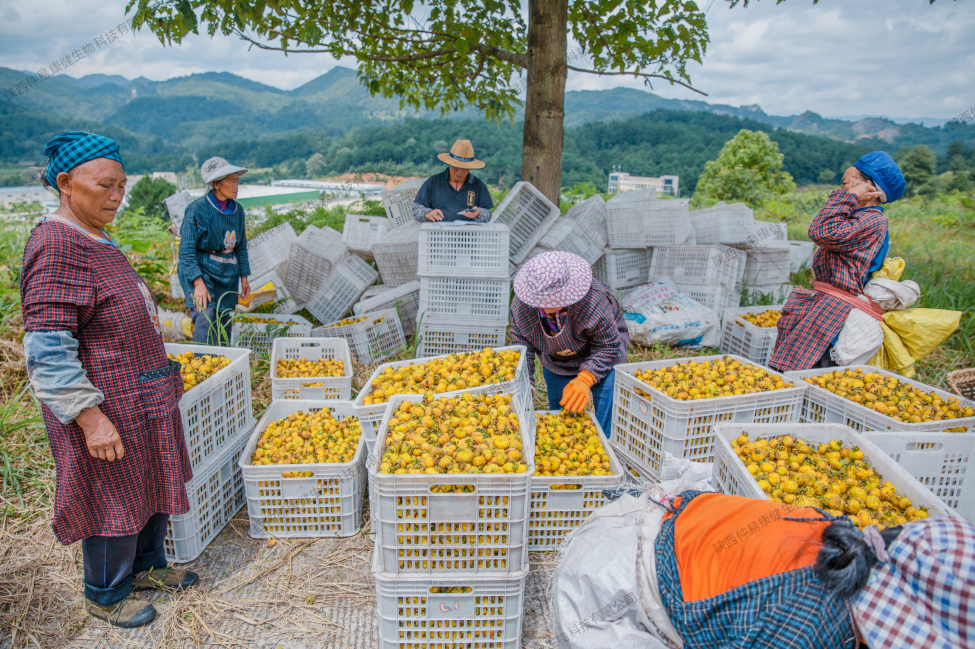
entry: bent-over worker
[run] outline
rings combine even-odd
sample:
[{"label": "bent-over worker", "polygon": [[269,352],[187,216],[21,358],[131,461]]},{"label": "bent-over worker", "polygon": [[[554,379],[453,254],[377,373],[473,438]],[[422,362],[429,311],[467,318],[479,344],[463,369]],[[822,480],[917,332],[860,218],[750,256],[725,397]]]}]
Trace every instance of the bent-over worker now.
[{"label": "bent-over worker", "polygon": [[790,294],[777,325],[778,335],[770,366],[780,371],[795,371],[836,365],[829,356],[852,308],[859,308],[876,317],[879,306],[859,298],[871,274],[882,267],[890,245],[888,225],[882,204],[897,201],[905,190],[905,179],[894,161],[885,151],[867,153],[844,173],[841,189],[832,192],[827,202],[810,225],[808,236],[818,247],[814,257],[812,290],[797,288]]},{"label": "bent-over worker", "polygon": [[457,140],[451,148],[450,152],[438,154],[438,159],[449,166],[445,171],[429,177],[420,188],[414,200],[413,211],[414,218],[421,222],[442,222],[465,221],[485,223],[490,221],[493,202],[486,185],[478,178],[470,174],[470,170],[485,168],[485,163],[475,158],[474,150],[470,140]]},{"label": "bent-over worker", "polygon": [[554,411],[563,406],[571,412],[583,412],[592,397],[596,417],[606,436],[610,436],[615,371],[614,365],[626,362],[629,337],[621,307],[608,286],[594,279],[590,265],[581,257],[568,252],[554,251],[541,254],[528,261],[520,270],[514,280],[515,295],[511,305],[512,336],[514,344],[525,346],[528,351],[527,362],[534,390],[534,368],[536,354],[540,358],[548,394],[549,408]]}]

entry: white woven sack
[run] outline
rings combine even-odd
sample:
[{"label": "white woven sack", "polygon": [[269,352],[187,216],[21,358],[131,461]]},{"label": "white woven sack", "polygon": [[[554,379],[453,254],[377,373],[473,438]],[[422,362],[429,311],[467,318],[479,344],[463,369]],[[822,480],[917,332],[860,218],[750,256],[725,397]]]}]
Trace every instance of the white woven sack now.
[{"label": "white woven sack", "polygon": [[884,340],[884,332],[879,322],[871,316],[857,308],[853,308],[850,313],[830,354],[831,359],[840,366],[859,365],[870,359],[882,345]]},{"label": "white woven sack", "polygon": [[900,282],[883,278],[877,278],[869,281],[865,287],[863,292],[882,308],[886,311],[906,309],[915,303],[920,296],[920,288],[918,284],[911,280]]}]

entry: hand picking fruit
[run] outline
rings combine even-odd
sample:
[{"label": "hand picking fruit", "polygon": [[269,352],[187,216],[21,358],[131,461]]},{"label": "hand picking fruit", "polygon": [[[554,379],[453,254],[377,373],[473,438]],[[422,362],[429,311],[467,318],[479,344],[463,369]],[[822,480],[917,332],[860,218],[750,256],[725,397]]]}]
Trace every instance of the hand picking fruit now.
[{"label": "hand picking fruit", "polygon": [[168,358],[179,362],[181,366],[180,370],[184,383],[184,392],[195,387],[217,372],[230,364],[230,359],[224,356],[208,355],[195,356],[193,352],[186,352],[175,355],[167,354]]}]

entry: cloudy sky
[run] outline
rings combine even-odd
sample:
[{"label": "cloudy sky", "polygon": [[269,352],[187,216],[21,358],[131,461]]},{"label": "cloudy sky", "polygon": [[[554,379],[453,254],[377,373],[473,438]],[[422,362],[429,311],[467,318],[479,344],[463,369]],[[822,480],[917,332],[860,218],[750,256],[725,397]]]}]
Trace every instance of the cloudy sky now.
[{"label": "cloudy sky", "polygon": [[[708,94],[707,102],[737,105],[759,104],[769,114],[786,115],[811,110],[826,116],[882,115],[892,117],[919,117],[952,118],[975,104],[975,2],[954,0],[866,0],[789,0],[777,6],[773,0],[752,0],[748,8],[729,9],[727,0],[700,0],[707,11],[711,41],[703,63],[690,66],[693,85]],[[163,47],[151,34],[143,33],[123,37],[68,69],[71,76],[100,73],[161,80],[203,71],[225,71],[284,89],[295,88],[339,64],[354,68],[352,60],[338,62],[325,55],[291,55],[247,49],[247,44],[232,37],[190,36],[180,47]],[[119,23],[124,17],[126,0],[35,0],[29,3],[0,0],[0,66],[31,71],[51,64]],[[572,73],[568,89],[597,89],[617,86],[644,87],[639,80]],[[669,98],[702,98],[691,91],[654,83],[654,92]]]}]

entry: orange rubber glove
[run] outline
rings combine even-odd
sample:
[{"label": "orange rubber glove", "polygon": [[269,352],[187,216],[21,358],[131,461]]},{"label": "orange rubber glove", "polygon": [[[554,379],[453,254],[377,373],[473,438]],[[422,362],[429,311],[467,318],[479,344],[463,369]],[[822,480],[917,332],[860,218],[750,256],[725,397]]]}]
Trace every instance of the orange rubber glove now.
[{"label": "orange rubber glove", "polygon": [[588,404],[591,397],[591,387],[596,381],[594,376],[586,370],[581,370],[577,377],[568,383],[563,390],[562,397],[559,404],[571,412],[578,413],[582,413]]}]

